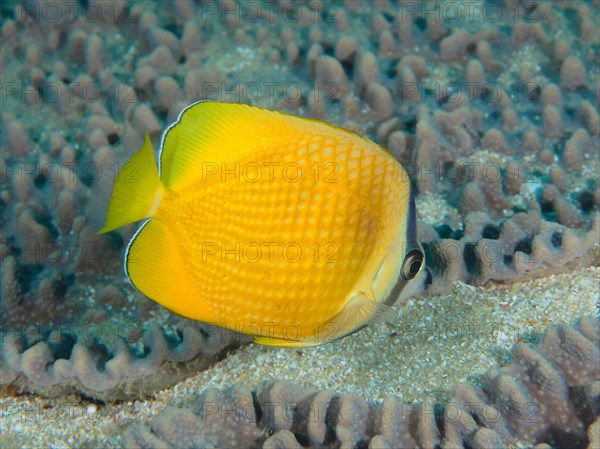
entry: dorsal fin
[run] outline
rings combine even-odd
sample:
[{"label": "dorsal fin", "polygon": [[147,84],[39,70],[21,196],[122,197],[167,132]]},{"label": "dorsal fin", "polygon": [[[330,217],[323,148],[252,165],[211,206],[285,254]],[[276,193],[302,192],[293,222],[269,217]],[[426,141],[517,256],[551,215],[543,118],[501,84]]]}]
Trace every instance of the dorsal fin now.
[{"label": "dorsal fin", "polygon": [[[193,104],[182,111],[177,120],[165,132],[162,139],[159,161],[160,176],[164,184],[172,190],[176,190],[189,182],[197,181],[202,175],[202,169],[212,170],[223,162],[243,160],[268,148],[284,147],[286,142],[298,141],[300,137],[315,135],[331,136],[333,132],[338,139],[346,135],[350,138],[362,137],[350,132],[323,122],[303,118],[241,104],[202,101]],[[365,140],[368,145],[373,144]]]}]

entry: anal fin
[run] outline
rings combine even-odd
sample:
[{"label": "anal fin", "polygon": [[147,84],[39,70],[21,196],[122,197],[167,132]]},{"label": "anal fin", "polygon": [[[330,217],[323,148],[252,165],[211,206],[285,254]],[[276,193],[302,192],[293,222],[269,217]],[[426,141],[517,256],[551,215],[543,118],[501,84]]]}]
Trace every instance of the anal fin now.
[{"label": "anal fin", "polygon": [[134,286],[145,295],[176,314],[200,321],[209,321],[214,318],[208,313],[206,305],[202,302],[194,281],[190,276],[186,261],[180,250],[181,246],[185,246],[168,226],[155,218],[148,220],[141,226],[128,245],[125,257],[125,267],[127,275]]},{"label": "anal fin", "polygon": [[282,339],[271,337],[257,337],[254,339],[254,343],[266,346],[278,347],[287,348],[301,348],[314,346],[318,344],[323,343],[322,341],[302,341]]}]

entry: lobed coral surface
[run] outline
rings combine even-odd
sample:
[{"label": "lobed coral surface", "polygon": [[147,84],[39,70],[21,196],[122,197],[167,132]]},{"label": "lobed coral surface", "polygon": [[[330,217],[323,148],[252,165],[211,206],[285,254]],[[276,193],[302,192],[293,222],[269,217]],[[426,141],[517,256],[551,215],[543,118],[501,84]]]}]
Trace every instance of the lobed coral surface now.
[{"label": "lobed coral surface", "polygon": [[[600,139],[599,4],[595,1],[474,2],[382,0],[251,2],[178,0],[163,2],[21,0],[2,3],[0,70],[2,86],[0,188],[1,325],[0,384],[6,401],[22,391],[63,398],[73,391],[98,400],[138,400],[214,364],[248,339],[168,315],[127,283],[121,268],[122,252],[136,225],[97,237],[112,180],[122,163],[139,147],[146,132],[157,146],[162,132],[187,104],[204,99],[247,103],[331,122],[375,140],[405,165],[417,194],[418,230],[432,275],[428,298],[414,300],[433,303],[428,313],[412,316],[408,333],[421,328],[436,338],[444,332],[425,324],[441,318],[433,313],[439,301],[456,301],[458,306],[446,308],[450,320],[482,324],[492,317],[464,301],[470,288],[517,281],[532,275],[545,277],[546,290],[523,283],[507,297],[495,290],[487,301],[510,305],[530,301],[549,312],[539,314],[529,307],[512,315],[513,324],[531,320],[544,326],[573,322],[580,315],[597,314],[597,271],[573,271],[578,266],[597,266],[600,235]],[[432,359],[463,359],[465,353],[486,354],[484,367],[475,356],[452,379],[452,385],[466,376],[479,376],[495,361],[489,344],[472,338],[471,345],[437,348]],[[436,364],[405,356],[423,376],[402,386],[416,392],[409,400],[443,402],[450,386],[441,377],[429,384],[426,379]],[[376,373],[372,382],[366,370],[347,386],[373,401],[384,394],[407,395]],[[293,428],[270,440],[266,447],[294,447],[312,444]],[[368,353],[373,330],[352,336],[352,350]],[[295,363],[287,355],[275,369],[284,381],[294,377]],[[548,275],[568,272],[580,282],[561,290]],[[355,399],[357,422],[377,408]],[[3,441],[33,444],[13,427]],[[377,348],[386,356],[410,349],[388,344]],[[342,390],[321,377],[318,388]],[[257,383],[233,390],[246,397]],[[359,353],[346,356],[360,364],[369,358]],[[344,358],[335,358],[333,370],[344,371]],[[399,305],[405,320],[412,304]],[[315,349],[310,360],[329,357]],[[579,425],[577,445],[586,441]],[[516,378],[523,373],[502,368]],[[409,325],[401,318],[393,326]]]}]

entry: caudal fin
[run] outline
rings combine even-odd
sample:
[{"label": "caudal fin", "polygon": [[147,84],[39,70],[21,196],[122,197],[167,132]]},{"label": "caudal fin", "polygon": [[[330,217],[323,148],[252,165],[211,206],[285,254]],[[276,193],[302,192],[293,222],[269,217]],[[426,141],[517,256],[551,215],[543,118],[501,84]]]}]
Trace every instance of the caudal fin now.
[{"label": "caudal fin", "polygon": [[143,144],[139,151],[130,158],[119,172],[115,179],[111,196],[108,206],[104,226],[98,232],[99,234],[108,232],[127,224],[152,216],[158,206],[164,188],[159,177],[151,142],[147,133]]}]

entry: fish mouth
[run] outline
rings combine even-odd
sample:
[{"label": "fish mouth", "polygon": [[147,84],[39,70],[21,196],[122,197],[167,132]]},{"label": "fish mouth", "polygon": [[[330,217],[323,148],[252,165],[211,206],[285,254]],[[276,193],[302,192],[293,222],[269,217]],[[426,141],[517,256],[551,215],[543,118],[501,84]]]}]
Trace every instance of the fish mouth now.
[{"label": "fish mouth", "polygon": [[423,293],[427,291],[428,287],[429,288],[433,281],[431,271],[426,266],[424,267],[426,274],[423,283]]},{"label": "fish mouth", "polygon": [[419,274],[413,279],[408,282],[415,282],[414,287],[410,290],[410,294],[406,296],[407,298],[411,296],[420,295],[425,294],[432,283],[433,278],[431,272],[427,266],[423,266]]}]

